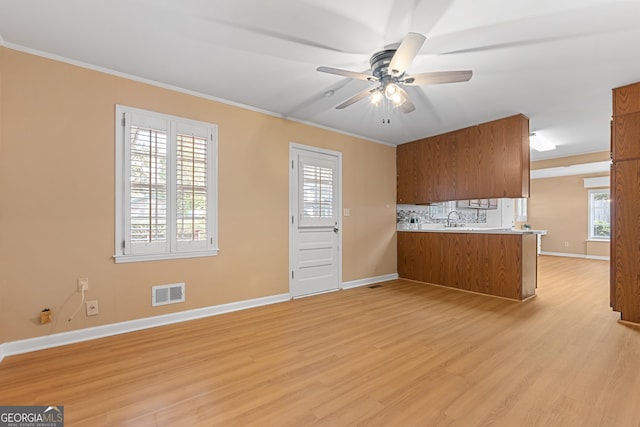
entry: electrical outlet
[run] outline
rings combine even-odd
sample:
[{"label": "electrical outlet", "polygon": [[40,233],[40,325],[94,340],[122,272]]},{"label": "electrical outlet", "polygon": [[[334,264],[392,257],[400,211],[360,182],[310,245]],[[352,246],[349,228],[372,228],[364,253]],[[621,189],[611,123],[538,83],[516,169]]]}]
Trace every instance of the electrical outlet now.
[{"label": "electrical outlet", "polygon": [[52,322],[52,312],[50,309],[46,308],[40,312],[40,323],[43,324]]},{"label": "electrical outlet", "polygon": [[77,291],[79,292],[88,291],[89,287],[89,283],[88,278],[78,278],[77,283]]},{"label": "electrical outlet", "polygon": [[86,301],[86,315],[89,316],[94,316],[99,314],[98,300],[89,300],[91,301]]},{"label": "electrical outlet", "polygon": [[564,246],[567,247],[569,246],[569,242],[567,240],[565,243],[564,241]]}]

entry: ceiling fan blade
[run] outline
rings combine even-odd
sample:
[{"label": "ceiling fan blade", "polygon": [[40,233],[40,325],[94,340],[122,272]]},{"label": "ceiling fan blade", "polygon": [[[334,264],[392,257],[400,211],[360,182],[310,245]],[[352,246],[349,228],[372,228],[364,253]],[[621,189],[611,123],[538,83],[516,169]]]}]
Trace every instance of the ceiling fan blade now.
[{"label": "ceiling fan blade", "polygon": [[432,84],[439,84],[470,81],[473,74],[471,70],[466,70],[462,71],[453,71],[435,72],[423,73],[407,77],[399,82],[405,85],[412,86]]},{"label": "ceiling fan blade", "polygon": [[[200,26],[221,25],[227,30],[231,29],[251,33],[244,35],[243,40],[228,40],[220,41],[225,48],[229,43],[241,44],[253,52],[261,52],[265,47],[270,49],[273,41],[288,42],[289,48],[295,52],[299,48],[309,47],[348,54],[366,55],[378,45],[379,32],[361,20],[353,18],[348,14],[333,10],[320,4],[314,5],[309,2],[294,2],[287,0],[277,0],[268,2],[252,0],[236,0],[223,3],[200,1],[191,1],[180,4],[172,2],[159,2],[158,8],[167,9],[172,13],[178,13],[190,16],[205,22],[195,23]],[[333,26],[332,31],[327,31],[326,22],[331,22]],[[302,22],[300,17],[313,17]],[[221,39],[229,39],[223,32]],[[293,52],[281,52],[290,56]],[[256,41],[256,36],[261,38]]]},{"label": "ceiling fan blade", "polygon": [[415,110],[415,106],[410,99],[408,93],[402,88],[398,86],[397,90],[399,91],[400,95],[404,101],[399,107],[402,112],[406,114],[411,112]]},{"label": "ceiling fan blade", "polygon": [[[512,19],[493,24],[467,28],[457,31],[430,37],[428,45],[421,52],[425,54],[462,54],[535,45],[582,38],[589,38],[614,32],[621,32],[637,28],[637,17],[640,12],[640,2],[619,2],[592,4],[584,1],[584,6],[564,10],[552,13],[537,14],[527,17]],[[589,26],[585,27],[584,22],[590,22]],[[616,26],[612,26],[611,22],[616,22]]]},{"label": "ceiling fan blade", "polygon": [[329,67],[323,66],[317,67],[317,71],[328,73],[350,78],[368,81],[374,82],[378,80],[376,77],[367,74],[340,69]]},{"label": "ceiling fan blade", "polygon": [[396,51],[388,67],[390,73],[395,76],[398,76],[405,72],[407,68],[411,63],[420,50],[426,39],[424,35],[417,33],[409,32]]},{"label": "ceiling fan blade", "polygon": [[375,88],[371,89],[367,89],[360,92],[345,101],[336,107],[336,109],[343,109],[365,98],[375,91],[378,88]]}]

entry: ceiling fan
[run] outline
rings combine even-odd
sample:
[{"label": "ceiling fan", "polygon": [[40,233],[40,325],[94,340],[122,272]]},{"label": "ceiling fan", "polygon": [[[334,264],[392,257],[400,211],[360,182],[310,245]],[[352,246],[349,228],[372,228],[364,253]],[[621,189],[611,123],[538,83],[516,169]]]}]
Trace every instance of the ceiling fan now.
[{"label": "ceiling fan", "polygon": [[418,74],[411,76],[406,74],[406,70],[418,53],[427,38],[422,34],[410,32],[399,45],[397,49],[387,49],[374,53],[370,59],[372,75],[324,66],[317,67],[318,71],[376,83],[376,86],[362,91],[338,105],[336,109],[343,109],[369,96],[372,103],[377,104],[384,98],[388,99],[391,103],[405,113],[410,113],[416,109],[403,86],[414,86],[430,84],[438,84],[469,81],[472,76],[472,70],[458,71],[432,72]]}]

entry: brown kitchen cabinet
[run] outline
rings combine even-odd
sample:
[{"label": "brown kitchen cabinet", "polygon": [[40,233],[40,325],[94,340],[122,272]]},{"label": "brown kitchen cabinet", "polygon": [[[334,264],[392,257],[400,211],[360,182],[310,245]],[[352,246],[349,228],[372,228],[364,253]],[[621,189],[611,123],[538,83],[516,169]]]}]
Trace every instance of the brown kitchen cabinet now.
[{"label": "brown kitchen cabinet", "polygon": [[613,116],[619,116],[631,113],[640,112],[640,82],[616,88],[613,91]]},{"label": "brown kitchen cabinet", "polygon": [[454,200],[456,185],[455,177],[453,174],[455,164],[451,162],[450,153],[455,150],[455,143],[450,136],[445,134],[432,137],[421,141],[417,144],[418,150],[417,183],[416,200],[425,202]]},{"label": "brown kitchen cabinet", "polygon": [[480,175],[478,179],[482,186],[481,194],[476,197],[489,198],[517,198],[529,196],[529,165],[530,161],[529,142],[529,126],[528,119],[522,115],[518,115],[478,125],[479,134],[480,166]]},{"label": "brown kitchen cabinet", "polygon": [[612,234],[611,243],[611,280],[610,287],[611,305],[614,311],[620,312],[622,320],[640,323],[640,244],[640,172],[640,82],[613,90],[613,119],[611,140],[612,156],[611,193],[612,206],[611,217]]},{"label": "brown kitchen cabinet", "polygon": [[614,133],[612,147],[612,159],[618,161],[628,159],[640,158],[640,112],[636,112],[614,117]]},{"label": "brown kitchen cabinet", "polygon": [[523,300],[535,295],[537,276],[537,238],[535,234],[509,233],[467,233],[404,231],[398,231],[397,236],[398,260],[398,277],[469,291],[518,300]]},{"label": "brown kitchen cabinet", "polygon": [[621,313],[622,319],[640,323],[640,182],[640,159],[615,162],[613,166],[612,200],[615,207],[612,217],[613,234],[611,267],[614,271],[613,296],[612,307]]},{"label": "brown kitchen cabinet", "polygon": [[397,147],[396,154],[397,168],[398,172],[402,169],[403,173],[397,173],[397,202],[400,204],[407,204],[414,203],[417,197],[416,195],[417,189],[417,173],[416,169],[419,157],[416,152],[415,145],[403,144]]},{"label": "brown kitchen cabinet", "polygon": [[522,115],[516,115],[510,117],[399,145],[397,149],[397,202],[405,204],[418,204],[482,198],[517,198],[529,196],[529,119]]},{"label": "brown kitchen cabinet", "polygon": [[[449,133],[451,141],[455,143],[455,149],[452,160],[455,171],[455,181],[456,185],[453,189],[454,194],[450,200],[459,200],[477,198],[483,193],[483,183],[481,182],[483,155],[480,145],[479,138],[479,126],[473,126]],[[463,194],[472,194],[472,197],[462,197]]]}]

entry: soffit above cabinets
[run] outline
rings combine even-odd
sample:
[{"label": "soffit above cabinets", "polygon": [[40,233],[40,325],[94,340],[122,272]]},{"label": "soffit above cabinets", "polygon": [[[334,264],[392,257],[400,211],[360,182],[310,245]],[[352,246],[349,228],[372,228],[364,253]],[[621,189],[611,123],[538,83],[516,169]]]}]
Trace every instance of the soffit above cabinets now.
[{"label": "soffit above cabinets", "polygon": [[611,161],[602,161],[600,162],[595,162],[556,167],[541,169],[531,170],[530,175],[531,179],[538,179],[556,177],[576,175],[583,175],[585,174],[609,172],[611,167]]}]

